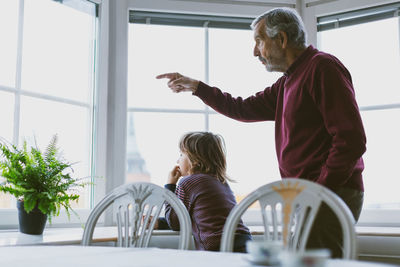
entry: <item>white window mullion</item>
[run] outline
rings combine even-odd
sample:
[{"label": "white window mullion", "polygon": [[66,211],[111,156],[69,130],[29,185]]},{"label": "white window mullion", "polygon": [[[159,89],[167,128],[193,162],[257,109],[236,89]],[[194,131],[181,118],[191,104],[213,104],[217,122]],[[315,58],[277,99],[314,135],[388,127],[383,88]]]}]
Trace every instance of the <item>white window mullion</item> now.
[{"label": "white window mullion", "polygon": [[[204,24],[205,36],[204,42],[205,46],[204,57],[205,55],[205,83],[209,84],[209,33],[208,22],[207,20]],[[206,104],[204,109],[205,111],[205,131],[209,131],[209,108]]]},{"label": "white window mullion", "polygon": [[[127,100],[127,92],[128,42],[128,24],[127,19],[128,9],[126,1],[110,1],[109,6],[110,7],[109,56],[108,68],[109,72],[108,88],[107,127],[106,177],[105,184],[106,193],[110,192],[115,188],[125,183],[126,169],[126,158]],[[105,216],[105,225],[112,225],[112,216]]]},{"label": "white window mullion", "polygon": [[93,28],[94,35],[95,37],[92,42],[92,46],[93,56],[90,63],[91,63],[90,85],[92,93],[92,101],[90,109],[91,117],[91,142],[90,165],[90,173],[92,185],[90,185],[89,196],[89,210],[93,209],[95,205],[95,189],[94,189],[96,170],[96,164],[97,128],[97,123],[98,115],[97,117],[98,103],[98,89],[97,85],[98,77],[98,73],[96,63],[96,58],[98,58],[99,53],[98,44],[97,40],[99,35],[99,23],[97,18],[93,18],[94,22],[93,23],[94,27]]},{"label": "white window mullion", "polygon": [[16,70],[15,85],[16,91],[15,95],[14,116],[14,121],[13,144],[18,146],[19,136],[20,114],[20,101],[21,93],[20,95],[21,85],[22,59],[23,39],[23,34],[24,12],[24,0],[20,0],[19,3],[18,21],[17,50],[17,57]]},{"label": "white window mullion", "polygon": [[[397,16],[398,24],[398,30],[399,46],[399,52],[400,50],[400,9],[398,9],[397,11],[396,9],[396,13],[395,15]],[[400,52],[399,54],[399,61],[400,59]]]},{"label": "white window mullion", "polygon": [[361,112],[362,111],[381,110],[393,109],[397,109],[400,108],[400,103],[396,103],[394,104],[376,105],[366,106],[362,106],[359,108]]}]

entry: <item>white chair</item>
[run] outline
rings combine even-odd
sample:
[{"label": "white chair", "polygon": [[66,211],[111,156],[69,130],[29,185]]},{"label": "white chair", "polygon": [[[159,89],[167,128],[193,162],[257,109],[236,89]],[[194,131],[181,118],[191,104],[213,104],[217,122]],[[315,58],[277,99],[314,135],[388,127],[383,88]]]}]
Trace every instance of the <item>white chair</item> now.
[{"label": "white chair", "polygon": [[112,204],[113,206],[112,212],[117,224],[118,234],[117,247],[148,247],[155,224],[165,202],[169,203],[177,215],[180,225],[179,249],[189,249],[192,234],[190,217],[186,208],[176,195],[170,191],[157,185],[150,183],[141,182],[139,183],[132,183],[123,185],[115,189],[102,199],[91,212],[86,223],[82,239],[82,245],[86,246],[90,245],[93,237],[93,233],[98,219],[105,210]]},{"label": "white chair", "polygon": [[329,206],[337,216],[341,224],[343,233],[343,253],[342,257],[346,259],[356,259],[356,245],[355,220],[350,210],[340,197],[328,189],[316,183],[302,179],[292,178],[284,178],[284,179],[262,186],[251,193],[240,202],[231,212],[228,217],[224,226],[220,249],[221,251],[228,252],[232,251],[233,246],[234,234],[239,220],[244,213],[251,205],[257,201],[259,202],[262,220],[264,228],[264,240],[281,240],[286,249],[294,251],[300,251],[304,250],[306,245],[312,224],[318,210],[322,202]]}]

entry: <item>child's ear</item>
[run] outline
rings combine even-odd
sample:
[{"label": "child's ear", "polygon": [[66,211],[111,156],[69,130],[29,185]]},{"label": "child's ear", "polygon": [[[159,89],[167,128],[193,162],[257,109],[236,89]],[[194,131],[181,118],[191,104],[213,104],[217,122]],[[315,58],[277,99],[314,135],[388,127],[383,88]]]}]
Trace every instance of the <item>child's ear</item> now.
[{"label": "child's ear", "polygon": [[197,170],[201,169],[201,165],[198,163],[192,164],[190,161],[190,170],[191,174],[194,174],[196,170]]}]

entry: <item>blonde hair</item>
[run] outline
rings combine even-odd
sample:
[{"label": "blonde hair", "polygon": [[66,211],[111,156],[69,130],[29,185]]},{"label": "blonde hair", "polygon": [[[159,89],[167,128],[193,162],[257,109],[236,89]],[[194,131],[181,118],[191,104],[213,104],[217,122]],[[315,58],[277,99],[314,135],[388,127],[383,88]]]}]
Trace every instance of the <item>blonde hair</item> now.
[{"label": "blonde hair", "polygon": [[179,143],[179,149],[187,154],[191,163],[191,173],[203,173],[213,175],[224,184],[227,180],[232,181],[226,174],[226,153],[224,140],[222,136],[220,135],[209,132],[189,132],[182,136]]}]

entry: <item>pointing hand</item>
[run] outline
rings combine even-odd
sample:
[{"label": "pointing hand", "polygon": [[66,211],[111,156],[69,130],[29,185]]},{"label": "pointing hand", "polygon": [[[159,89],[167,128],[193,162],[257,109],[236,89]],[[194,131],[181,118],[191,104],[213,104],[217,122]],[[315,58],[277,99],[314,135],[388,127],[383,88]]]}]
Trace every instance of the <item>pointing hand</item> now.
[{"label": "pointing hand", "polygon": [[176,72],[174,73],[166,73],[156,76],[157,79],[161,79],[165,78],[169,79],[168,86],[172,91],[176,93],[188,91],[194,93],[197,89],[199,82],[199,81],[182,75]]}]

